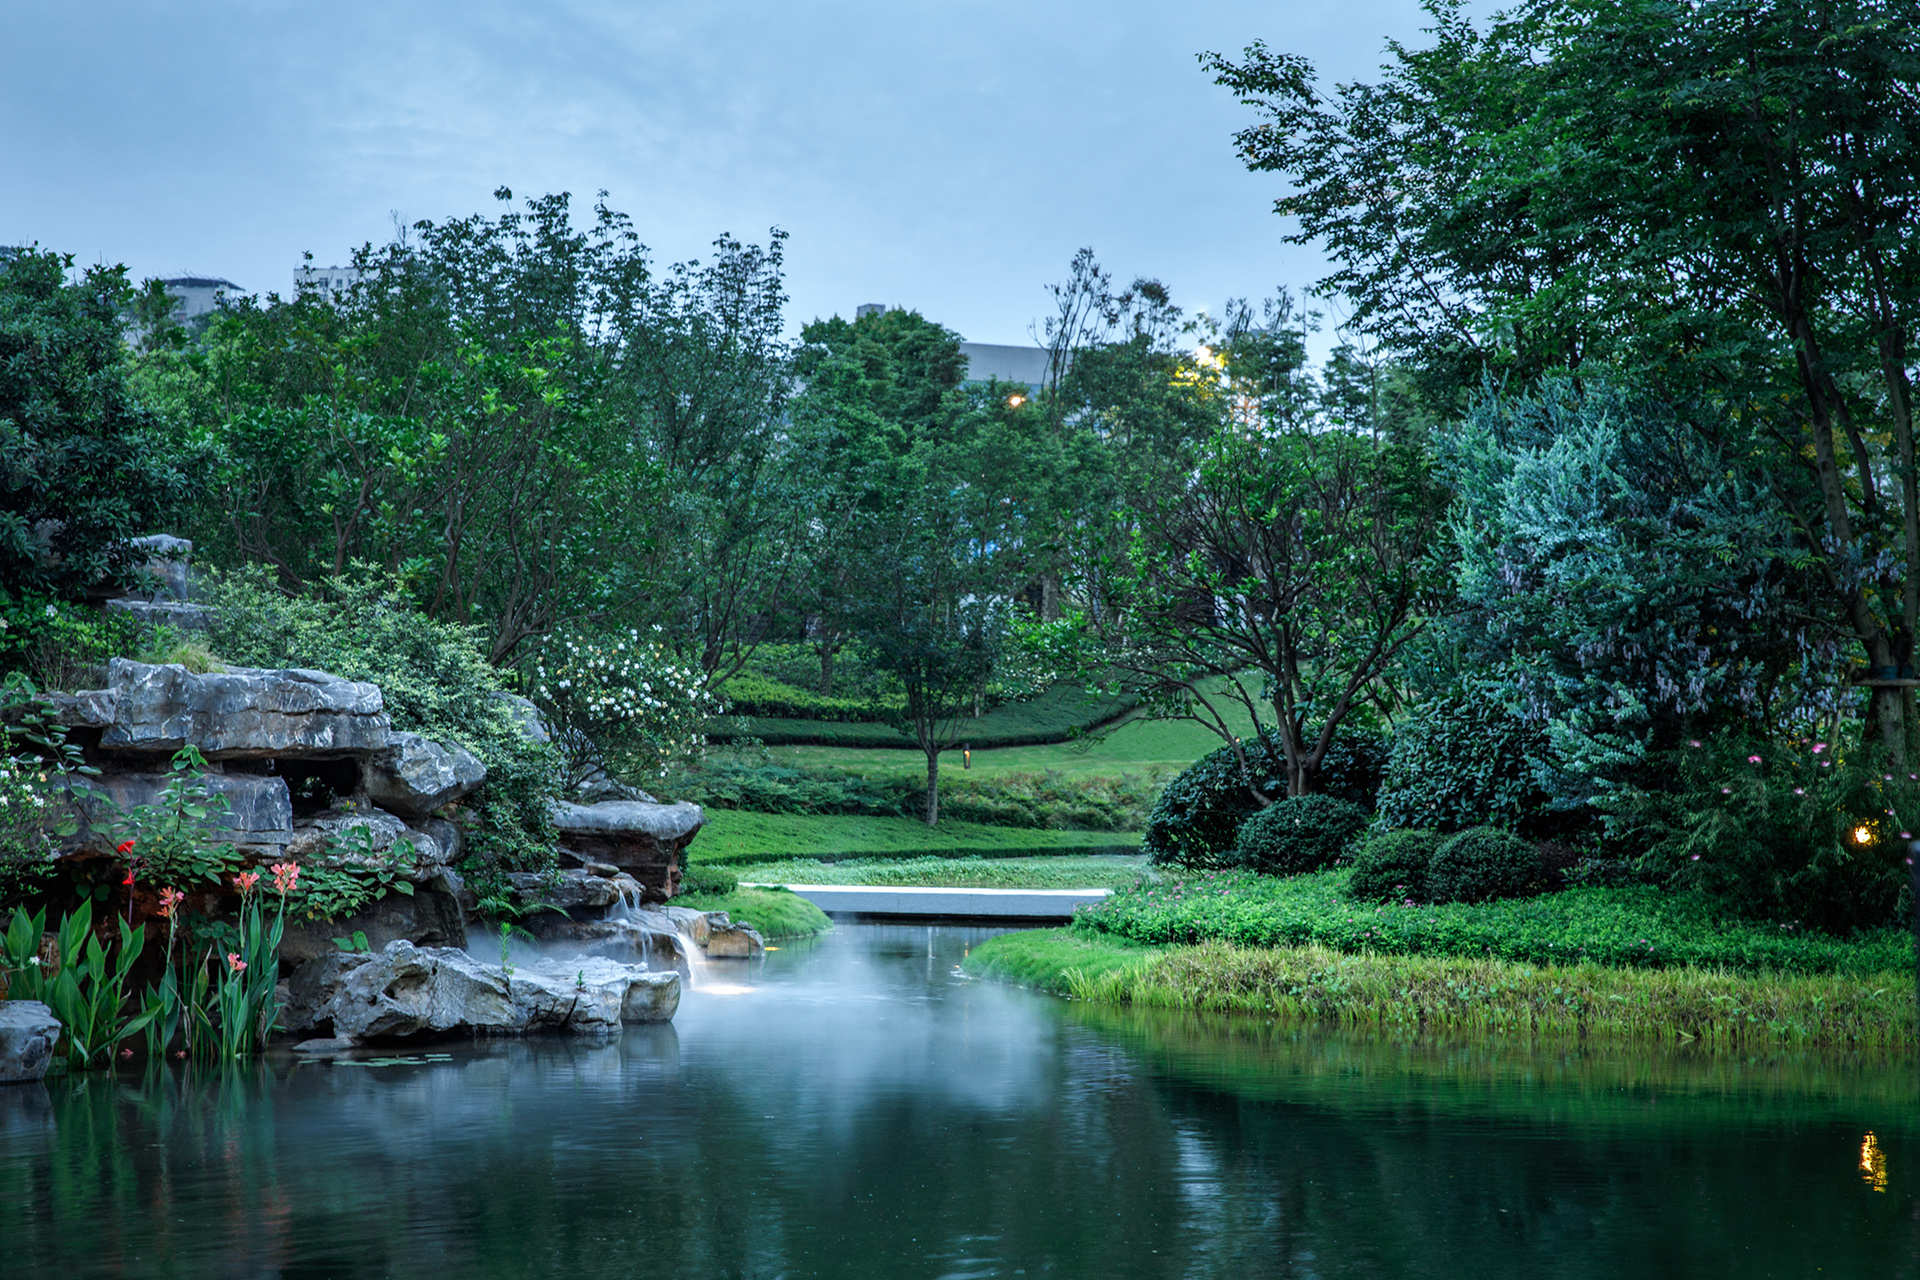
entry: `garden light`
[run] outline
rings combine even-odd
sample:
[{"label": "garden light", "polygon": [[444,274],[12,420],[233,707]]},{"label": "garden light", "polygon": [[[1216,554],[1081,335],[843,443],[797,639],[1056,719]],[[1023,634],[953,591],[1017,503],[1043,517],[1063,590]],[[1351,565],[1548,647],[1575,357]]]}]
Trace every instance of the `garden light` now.
[{"label": "garden light", "polygon": [[1852,835],[1856,844],[1865,845],[1872,841],[1872,831],[1870,827],[1862,825],[1854,828]]}]

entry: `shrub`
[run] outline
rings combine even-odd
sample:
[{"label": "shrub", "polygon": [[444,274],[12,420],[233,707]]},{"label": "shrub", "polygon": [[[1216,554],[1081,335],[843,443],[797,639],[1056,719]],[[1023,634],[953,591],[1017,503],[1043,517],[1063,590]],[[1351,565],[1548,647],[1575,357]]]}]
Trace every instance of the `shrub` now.
[{"label": "shrub", "polygon": [[1661,792],[1623,791],[1612,798],[1613,826],[1621,841],[1642,850],[1635,867],[1644,878],[1676,888],[1699,889],[1749,917],[1807,924],[1837,932],[1891,923],[1903,912],[1908,844],[1920,821],[1920,789],[1911,773],[1883,765],[1873,752],[1824,741],[1775,742],[1731,739],[1686,746],[1662,759],[1672,788]]},{"label": "shrub", "polygon": [[1237,833],[1234,851],[1236,863],[1247,869],[1267,875],[1291,875],[1323,868],[1339,861],[1367,822],[1367,813],[1359,806],[1332,796],[1310,795],[1284,798],[1246,818]]},{"label": "shrub", "polygon": [[1555,824],[1548,814],[1549,797],[1535,781],[1534,763],[1547,749],[1544,731],[1526,724],[1504,707],[1490,691],[1469,691],[1425,703],[1411,720],[1396,731],[1378,797],[1378,816],[1385,827],[1451,832],[1489,823],[1530,833]]},{"label": "shrub", "polygon": [[684,869],[680,883],[680,894],[708,894],[721,895],[730,894],[739,888],[740,878],[737,873],[723,866],[708,864],[693,864]]},{"label": "shrub", "polygon": [[1543,887],[1539,858],[1533,847],[1514,833],[1487,825],[1459,832],[1443,842],[1434,853],[1428,868],[1427,897],[1434,902],[1481,902],[1494,899],[1527,896]]},{"label": "shrub", "polygon": [[1370,730],[1343,731],[1329,746],[1315,777],[1315,789],[1317,793],[1336,797],[1357,805],[1372,813],[1376,808],[1389,756],[1389,742],[1384,736]]},{"label": "shrub", "polygon": [[0,671],[24,673],[39,689],[74,690],[104,685],[109,658],[137,654],[153,640],[156,628],[139,623],[129,615],[59,601],[43,596],[9,597],[0,592]]},{"label": "shrub", "polygon": [[565,632],[546,639],[533,662],[528,691],[547,717],[564,763],[570,788],[601,767],[627,779],[662,777],[671,759],[696,757],[705,749],[704,724],[719,708],[719,701],[705,691],[698,671],[675,660],[659,639],[658,630],[644,637],[636,630],[595,634]]},{"label": "shrub", "polygon": [[1428,890],[1428,873],[1434,854],[1446,837],[1441,833],[1429,830],[1394,830],[1380,833],[1365,841],[1355,855],[1349,893],[1356,899],[1383,901],[1425,901]]},{"label": "shrub", "polygon": [[[1156,863],[1208,868],[1228,865],[1240,825],[1261,806],[1253,796],[1232,747],[1224,746],[1212,752],[1167,783],[1148,815],[1142,847]],[[1371,809],[1385,747],[1375,735],[1358,732],[1337,740],[1328,750],[1319,778],[1323,795],[1366,809]],[[1285,795],[1286,773],[1282,751],[1270,734],[1241,744],[1254,785],[1268,795]]]}]

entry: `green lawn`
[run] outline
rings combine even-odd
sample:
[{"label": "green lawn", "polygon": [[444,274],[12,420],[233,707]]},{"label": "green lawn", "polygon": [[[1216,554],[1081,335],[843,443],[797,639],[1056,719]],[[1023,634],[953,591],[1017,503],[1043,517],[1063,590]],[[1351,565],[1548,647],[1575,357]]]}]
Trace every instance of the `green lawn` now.
[{"label": "green lawn", "polygon": [[687,850],[691,862],[733,864],[784,859],[832,860],[867,855],[900,857],[973,855],[983,857],[1043,856],[1051,852],[1130,854],[1137,848],[1138,836],[1134,833],[1063,830],[1039,830],[948,821],[931,828],[913,818],[836,815],[768,814],[737,810],[710,809],[707,823]]},{"label": "green lawn", "polygon": [[[1031,699],[995,707],[967,725],[967,739],[983,747],[1056,743],[1121,717],[1128,709],[1128,702],[1099,695],[1075,685],[1060,684]],[[912,739],[888,723],[751,716],[720,719],[713,724],[712,735],[721,741],[732,735],[735,725],[768,744],[809,744],[856,748],[911,748]]]},{"label": "green lawn", "polygon": [[830,930],[832,922],[818,907],[795,894],[778,888],[739,888],[729,893],[685,893],[673,899],[673,905],[700,911],[724,911],[736,922],[747,924],[769,940],[810,936]]},{"label": "green lawn", "polygon": [[[1071,774],[1102,774],[1151,771],[1172,775],[1223,744],[1218,736],[1193,722],[1155,720],[1136,714],[1096,733],[1064,743],[973,750],[969,773],[1056,771]],[[798,767],[836,767],[869,774],[884,771],[924,775],[925,758],[918,750],[816,746],[789,746],[770,749],[775,760]],[[957,749],[942,755],[942,775],[963,773],[961,752]],[[1250,732],[1250,725],[1241,725],[1242,732]]]},{"label": "green lawn", "polygon": [[778,884],[835,884],[1069,889],[1127,887],[1155,875],[1144,856],[1060,855],[1044,857],[952,857],[897,859],[862,858],[831,862],[814,859],[787,859],[773,862],[736,864],[730,867],[743,881]]}]

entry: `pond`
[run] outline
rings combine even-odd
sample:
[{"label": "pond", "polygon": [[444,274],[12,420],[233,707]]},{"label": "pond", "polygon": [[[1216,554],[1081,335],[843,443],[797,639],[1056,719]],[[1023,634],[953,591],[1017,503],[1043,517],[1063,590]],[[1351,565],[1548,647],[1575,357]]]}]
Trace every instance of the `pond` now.
[{"label": "pond", "polygon": [[1091,1009],[961,978],[954,969],[984,930],[856,925],[778,952],[725,986],[689,992],[675,1025],[632,1030],[606,1044],[557,1040],[436,1046],[446,1057],[335,1065],[274,1060],[229,1078],[96,1076],[0,1090],[0,1273],[11,1275],[344,1276],[1108,1276],[1495,1277],[1920,1276],[1920,1093],[1911,1070],[1814,1059],[1753,1063],[1416,1044]]}]

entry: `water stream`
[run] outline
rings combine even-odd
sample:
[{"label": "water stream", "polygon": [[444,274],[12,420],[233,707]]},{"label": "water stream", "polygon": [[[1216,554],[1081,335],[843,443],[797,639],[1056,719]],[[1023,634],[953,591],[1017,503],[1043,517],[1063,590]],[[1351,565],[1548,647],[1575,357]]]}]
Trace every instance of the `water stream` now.
[{"label": "water stream", "polygon": [[374,1058],[352,1067],[274,1060],[226,1077],[100,1075],[0,1091],[0,1264],[6,1275],[306,1276],[473,1275],[1335,1277],[1920,1276],[1920,1093],[1911,1068],[1819,1057],[1744,1063],[1698,1057],[1378,1040],[1069,1005],[954,974],[980,930],[846,925],[719,978],[737,993],[688,992],[674,1025],[634,1029],[604,1044],[557,1039],[434,1046],[450,1059]]}]

